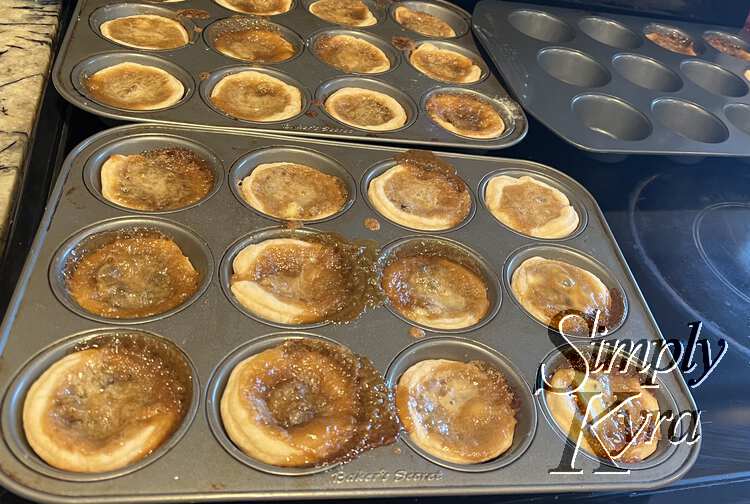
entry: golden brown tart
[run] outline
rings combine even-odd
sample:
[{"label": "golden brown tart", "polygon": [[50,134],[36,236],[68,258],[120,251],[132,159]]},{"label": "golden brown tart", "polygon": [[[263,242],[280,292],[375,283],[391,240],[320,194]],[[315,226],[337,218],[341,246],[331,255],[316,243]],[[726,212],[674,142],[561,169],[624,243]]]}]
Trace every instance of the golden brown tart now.
[{"label": "golden brown tart", "polygon": [[[611,330],[618,325],[623,315],[623,311],[619,300],[597,276],[584,269],[562,261],[536,257],[524,260],[512,274],[511,289],[518,302],[536,319],[554,329],[559,330],[561,325],[566,334],[583,337],[601,333],[601,329]],[[598,327],[592,327],[598,311]]]},{"label": "golden brown tart", "polygon": [[520,233],[538,238],[557,239],[566,237],[576,230],[580,221],[579,215],[563,192],[531,176],[514,177],[506,175],[500,175],[490,178],[485,190],[485,200],[487,207],[494,217],[507,226]]},{"label": "golden brown tart", "polygon": [[161,446],[180,426],[190,405],[192,394],[191,372],[183,357],[168,344],[133,335],[119,335],[107,339],[98,337],[95,343],[79,349],[52,364],[30,387],[23,404],[23,425],[26,438],[37,455],[53,467],[71,472],[94,473],[116,470],[139,461]]},{"label": "golden brown tart", "polygon": [[332,23],[355,27],[361,27],[370,26],[376,24],[377,20],[368,7],[362,0],[317,0],[310,5],[309,11],[316,16],[324,20]]},{"label": "golden brown tart", "polygon": [[279,63],[290,59],[297,53],[294,45],[284,37],[282,33],[271,25],[258,23],[250,26],[234,30],[227,30],[217,35],[214,41],[214,46],[216,50],[230,57],[250,62],[263,63]]},{"label": "golden brown tart", "polygon": [[373,251],[346,241],[335,235],[322,233],[312,236],[292,235],[288,238],[275,238],[249,245],[240,251],[232,261],[233,273],[230,282],[230,288],[237,301],[254,315],[269,321],[287,324],[306,324],[333,321],[347,321],[355,319],[373,300],[370,292],[374,270]]},{"label": "golden brown tart", "polygon": [[254,355],[239,363],[232,371],[221,399],[221,416],[224,427],[231,440],[250,457],[268,464],[284,467],[309,467],[350,460],[363,451],[394,442],[398,429],[392,403],[383,380],[370,361],[339,345],[310,338],[288,340],[278,346]]},{"label": "golden brown tart", "polygon": [[422,43],[410,53],[409,60],[416,69],[432,79],[445,82],[464,84],[478,82],[482,76],[482,70],[473,60],[455,51],[438,47],[430,43]]},{"label": "golden brown tart", "polygon": [[268,74],[252,70],[248,70],[230,74],[223,78],[216,84],[211,92],[210,98],[214,106],[230,116],[240,119],[259,122],[267,122],[280,121],[299,115],[302,109],[302,95],[298,88]]},{"label": "golden brown tart", "polygon": [[471,210],[471,196],[468,188],[464,181],[456,175],[454,170],[406,161],[396,165],[371,180],[368,186],[368,198],[375,209],[390,220],[406,227],[419,230],[445,230],[455,227],[467,218]]},{"label": "golden brown tart", "polygon": [[312,167],[298,163],[279,162],[257,165],[250,174],[242,180],[240,188],[243,198],[256,210],[280,219],[295,221],[307,221],[321,219],[339,212],[347,202],[348,192],[345,183],[338,177],[324,173]]},{"label": "golden brown tart", "polygon": [[146,317],[163,313],[182,304],[198,291],[200,276],[189,260],[174,241],[158,232],[147,230],[115,232],[104,244],[90,248],[83,247],[74,254],[74,258],[66,266],[66,286],[69,293],[82,309],[97,315],[112,319]]},{"label": "golden brown tart", "polygon": [[85,78],[83,83],[88,92],[93,99],[108,106],[123,109],[140,111],[155,110],[166,108],[178,103],[184,95],[185,91],[183,84],[176,78],[168,72],[160,68],[129,62],[125,62],[108,67],[98,71]]},{"label": "golden brown tart", "polygon": [[159,211],[176,210],[190,205],[206,197],[214,185],[214,175],[210,165],[193,151],[181,148],[164,148],[131,155],[113,154],[104,162],[100,171],[102,194],[105,199],[123,207],[144,211]]},{"label": "golden brown tart", "polygon": [[486,139],[498,137],[505,131],[505,123],[495,107],[486,100],[472,93],[448,92],[438,92],[431,95],[424,106],[432,120],[445,129],[455,134],[466,137],[481,139]]},{"label": "golden brown tart", "polygon": [[742,45],[728,37],[723,36],[716,34],[711,34],[704,37],[707,43],[721,53],[746,61],[750,61],[750,52]]},{"label": "golden brown tart", "polygon": [[387,94],[364,88],[346,87],[337,90],[326,98],[324,106],[327,112],[336,119],[350,126],[375,131],[386,131],[398,129],[404,126],[407,120],[407,115],[402,105],[395,99]]},{"label": "golden brown tart", "polygon": [[261,16],[270,16],[284,13],[290,10],[292,5],[292,0],[214,0],[220,5],[234,11],[246,14],[251,14]]},{"label": "golden brown tart", "polygon": [[106,38],[114,42],[131,47],[150,50],[161,50],[174,49],[184,46],[189,43],[189,36],[187,31],[179,21],[162,16],[147,14],[127,16],[106,21],[100,25],[101,34]]},{"label": "golden brown tart", "polygon": [[396,390],[396,405],[399,419],[413,442],[424,451],[443,460],[458,464],[474,464],[489,461],[505,453],[512,446],[516,422],[515,395],[498,369],[483,361],[462,362],[442,359],[420,361],[408,368],[400,378]]},{"label": "golden brown tart", "polygon": [[382,272],[381,285],[392,308],[409,320],[430,328],[450,330],[470,327],[480,322],[489,313],[490,305],[487,284],[482,274],[475,270],[473,266],[441,252],[429,250],[422,251],[418,250],[409,253],[399,254],[386,265]]},{"label": "golden brown tart", "polygon": [[316,40],[314,46],[315,53],[326,63],[344,72],[351,73],[380,73],[391,69],[390,61],[384,52],[375,45],[360,37],[343,34],[323,35]]},{"label": "golden brown tart", "polygon": [[750,80],[750,69],[749,69],[744,72],[744,77],[748,80]]},{"label": "golden brown tart", "polygon": [[436,16],[427,13],[414,10],[404,6],[398,6],[394,12],[394,17],[397,23],[410,30],[426,36],[445,38],[451,38],[457,36],[452,27],[448,23]]},{"label": "golden brown tart", "polygon": [[[575,366],[566,366],[556,370],[544,391],[546,401],[553,418],[560,428],[575,444],[578,440],[579,434],[583,431],[581,447],[590,454],[618,462],[633,463],[645,460],[656,451],[661,435],[659,430],[660,408],[657,400],[648,388],[644,388],[633,363],[629,363],[630,369],[625,370],[616,364],[610,369],[597,370],[592,362],[588,376],[582,362],[576,362]],[[595,426],[591,418],[603,420]],[[589,417],[585,418],[587,406],[589,410]]]},{"label": "golden brown tart", "polygon": [[661,47],[669,51],[690,56],[697,56],[694,43],[690,38],[675,30],[661,29],[663,30],[656,30],[646,33],[645,37],[652,42]]}]

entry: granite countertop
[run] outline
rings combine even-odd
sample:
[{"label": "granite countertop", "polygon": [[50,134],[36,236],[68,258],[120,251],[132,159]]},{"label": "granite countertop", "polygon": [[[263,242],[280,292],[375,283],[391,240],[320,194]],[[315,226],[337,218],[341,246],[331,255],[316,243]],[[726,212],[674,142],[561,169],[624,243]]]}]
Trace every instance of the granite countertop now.
[{"label": "granite countertop", "polygon": [[4,246],[8,225],[8,220],[20,176],[23,168],[31,133],[36,119],[41,96],[47,79],[52,58],[52,42],[57,34],[59,14],[63,0],[0,0],[0,249]]}]

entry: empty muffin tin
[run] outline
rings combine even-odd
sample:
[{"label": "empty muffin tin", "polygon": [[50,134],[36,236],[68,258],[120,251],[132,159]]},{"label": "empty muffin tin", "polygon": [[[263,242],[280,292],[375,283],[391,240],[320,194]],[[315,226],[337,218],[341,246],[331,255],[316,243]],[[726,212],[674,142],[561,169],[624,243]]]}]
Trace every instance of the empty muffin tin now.
[{"label": "empty muffin tin", "polygon": [[[79,0],[54,66],[53,77],[56,88],[67,100],[86,111],[112,119],[192,126],[220,130],[274,132],[298,136],[321,137],[396,144],[420,144],[441,147],[496,149],[513,145],[523,138],[527,130],[527,122],[523,110],[507,93],[482,58],[471,31],[469,14],[444,0],[406,1],[403,5],[421,9],[442,18],[452,25],[458,36],[447,39],[426,37],[408,30],[394,21],[393,12],[400,3],[365,1],[379,21],[374,26],[354,28],[326,22],[308,11],[309,1],[294,1],[290,12],[264,18],[292,43],[297,55],[284,62],[264,64],[245,62],[222,54],[213,48],[218,33],[234,23],[244,27],[253,18],[230,10],[210,0],[193,0],[157,5],[147,2],[113,3],[107,0]],[[232,118],[212,106],[209,97],[214,85],[225,75],[251,67],[268,73],[300,88],[303,96],[302,112],[295,117],[285,121],[255,122]],[[128,61],[164,68],[181,81],[186,93],[177,105],[155,111],[132,111],[114,108],[98,102],[90,97],[82,81],[98,69]],[[472,139],[454,134],[433,122],[424,109],[424,98],[437,90],[458,88],[482,94],[499,112],[507,127],[501,136],[491,139]],[[355,86],[386,92],[399,101],[408,115],[406,125],[398,130],[375,132],[349,126],[333,118],[325,111],[324,101],[336,88]],[[191,35],[190,43],[178,49],[154,51],[133,49],[110,41],[101,35],[99,28],[103,21],[140,13],[162,15],[181,21]],[[357,35],[381,48],[393,64],[390,71],[374,74],[346,74],[324,63],[313,50],[314,40],[327,33]],[[408,61],[410,42],[428,42],[472,56],[483,71],[483,78],[474,84],[458,85],[433,80],[416,70]],[[230,21],[231,16],[242,16],[244,21]]]},{"label": "empty muffin tin", "polygon": [[[597,14],[582,10],[542,6],[524,3],[483,0],[477,4],[473,14],[474,31],[514,95],[527,111],[564,139],[582,149],[595,152],[750,156],[750,83],[744,76],[750,62],[721,53],[709,45],[703,38],[718,33],[747,49],[748,42],[731,33],[737,29],[674,21],[655,21],[639,17],[611,14]],[[645,38],[645,33],[673,30],[693,40],[697,56],[693,57],[668,51]]]},{"label": "empty muffin tin", "polygon": [[[577,457],[580,474],[555,474],[566,444],[557,427],[548,421],[540,395],[533,390],[542,361],[554,358],[561,337],[526,314],[516,303],[505,282],[518,261],[532,254],[564,259],[593,269],[609,287],[620,289],[628,303],[624,323],[608,338],[661,340],[658,329],[597,204],[582,186],[556,169],[528,161],[445,153],[439,156],[453,165],[471,190],[475,209],[466,223],[442,233],[423,233],[391,224],[367,204],[366,186],[374,173],[380,173],[402,149],[268,135],[242,135],[160,125],[129,125],[101,132],[76,147],[67,158],[2,328],[0,387],[5,393],[1,409],[4,443],[0,443],[0,483],[13,492],[47,502],[219,501],[257,499],[316,499],[340,497],[445,495],[645,489],[666,484],[684,475],[696,458],[700,443],[671,446],[653,464],[632,468],[630,474],[592,473],[600,467],[592,457]],[[233,364],[260,350],[300,335],[327,338],[370,358],[391,387],[410,364],[429,358],[490,361],[502,370],[519,400],[514,442],[507,453],[486,463],[464,466],[443,462],[415,447],[403,432],[395,444],[365,452],[349,463],[303,470],[271,467],[244,456],[224,434],[217,406]],[[439,331],[416,327],[384,306],[373,308],[349,324],[317,324],[299,327],[264,322],[235,304],[227,285],[231,260],[241,246],[259,239],[292,233],[278,222],[245,206],[233,188],[256,164],[286,159],[310,163],[343,177],[352,196],[343,213],[303,227],[301,232],[335,231],[351,239],[374,240],[384,261],[393,250],[422,239],[460,245],[487,279],[492,308],[478,325],[461,331]],[[82,476],[54,470],[33,453],[24,436],[20,415],[27,388],[53,361],[72,349],[75,342],[93,333],[143,331],[169,339],[185,353],[193,368],[198,411],[179,432],[179,436],[138,464],[117,472]],[[81,237],[129,226],[155,227],[176,239],[208,284],[194,300],[163,316],[133,321],[97,319],[82,313],[59,295],[60,260]],[[208,157],[223,180],[208,198],[183,210],[156,214],[131,211],[103,202],[96,182],[101,165],[109,156],[171,146],[188,147]],[[501,225],[484,206],[483,190],[489,176],[505,174],[537,176],[563,190],[581,215],[581,227],[567,240],[543,240],[527,238]],[[681,374],[673,372],[660,377],[665,391],[679,410],[696,410]]]}]

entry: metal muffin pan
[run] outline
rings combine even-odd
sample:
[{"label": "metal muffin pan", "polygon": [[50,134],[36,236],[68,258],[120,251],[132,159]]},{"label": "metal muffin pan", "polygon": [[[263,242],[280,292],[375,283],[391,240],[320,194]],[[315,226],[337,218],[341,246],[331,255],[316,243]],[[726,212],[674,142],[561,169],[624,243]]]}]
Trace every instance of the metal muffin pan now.
[{"label": "metal muffin pan", "polygon": [[[748,48],[747,40],[731,34],[735,29],[695,23],[664,21],[655,22],[647,18],[613,14],[594,14],[588,11],[521,3],[484,0],[478,3],[473,13],[473,30],[511,91],[527,111],[565,140],[582,149],[594,152],[694,155],[750,156],[750,86],[743,73],[750,68],[750,62],[721,53],[705,41],[703,37],[718,33]],[[644,37],[652,30],[675,31],[693,40],[697,56],[693,57],[668,51]]]},{"label": "metal muffin pan", "polygon": [[[219,53],[214,47],[215,36],[233,22],[229,18],[241,15],[210,0],[188,0],[178,3],[162,3],[158,6],[146,1],[113,4],[107,0],[79,0],[53,69],[53,80],[57,89],[68,101],[89,112],[112,119],[189,126],[226,131],[280,133],[288,135],[398,144],[427,145],[431,148],[496,149],[513,145],[525,136],[528,125],[523,110],[508,94],[483,60],[471,31],[469,14],[445,0],[406,1],[403,5],[421,8],[443,18],[452,25],[458,36],[444,39],[423,36],[408,30],[394,21],[393,12],[398,3],[388,6],[380,2],[368,2],[379,23],[368,27],[354,28],[326,22],[308,11],[309,1],[296,0],[288,13],[262,18],[277,27],[296,49],[295,56],[283,62],[266,64],[244,62]],[[215,109],[209,99],[211,88],[225,73],[255,66],[270,73],[277,72],[287,81],[292,81],[307,99],[300,114],[288,120],[276,122],[254,122],[235,119]],[[127,61],[157,66],[173,73],[185,85],[186,95],[177,105],[153,111],[131,111],[107,106],[89,97],[81,79],[102,68]],[[333,82],[346,86],[370,82],[369,88],[381,88],[404,105],[409,116],[406,128],[385,132],[376,132],[349,126],[334,119],[326,113],[323,102]],[[500,111],[507,128],[501,136],[491,139],[473,139],[457,135],[435,124],[424,109],[423,100],[427,94],[444,87],[457,88],[478,92]],[[103,21],[123,15],[169,11],[169,16],[181,20],[193,35],[193,40],[185,46],[172,50],[158,51],[140,50],[117,44],[103,37],[98,28]],[[357,34],[381,47],[392,62],[392,70],[376,74],[346,74],[324,63],[313,51],[314,39],[326,33]],[[446,45],[459,52],[472,55],[483,70],[483,79],[473,84],[457,85],[434,80],[416,70],[408,61],[409,41]],[[182,9],[203,11],[208,16],[200,17],[179,13]],[[243,16],[244,23],[252,23],[252,17]]]},{"label": "metal muffin pan", "polygon": [[[642,489],[664,485],[682,476],[696,459],[700,443],[676,446],[670,456],[654,466],[631,471],[631,475],[591,474],[599,463],[579,456],[580,475],[548,474],[559,465],[565,443],[556,430],[543,420],[527,386],[535,383],[540,364],[559,343],[560,336],[524,314],[502,282],[507,261],[522,247],[536,246],[565,251],[562,246],[594,259],[618,282],[629,304],[625,321],[612,337],[659,340],[660,333],[595,201],[583,187],[561,172],[534,162],[446,153],[439,156],[453,164],[477,199],[476,211],[467,223],[436,238],[456,241],[481,259],[495,290],[496,311],[482,324],[456,335],[427,330],[424,337],[415,340],[413,326],[383,306],[369,310],[351,324],[328,324],[302,329],[263,323],[233,304],[227,283],[231,256],[247,240],[279,234],[279,223],[244,206],[231,189],[243,171],[266,159],[259,153],[287,151],[291,157],[304,150],[337,162],[357,183],[358,194],[349,208],[339,216],[301,229],[337,232],[349,238],[375,240],[384,259],[390,246],[407,237],[432,241],[433,235],[411,232],[384,219],[367,204],[363,183],[373,169],[391,160],[401,149],[267,135],[243,135],[147,124],[125,126],[101,132],[74,148],[65,163],[2,328],[0,387],[6,391],[3,404],[6,409],[23,400],[23,392],[12,384],[29,378],[26,369],[40,369],[36,355],[87,331],[123,328],[121,321],[96,321],[66,307],[50,288],[49,271],[59,249],[70,237],[92,227],[158,219],[103,203],[87,181],[110,153],[155,148],[181,142],[200,146],[218,158],[228,180],[214,195],[189,208],[157,218],[203,238],[215,262],[206,291],[179,312],[126,327],[159,335],[175,343],[187,355],[195,369],[201,411],[179,441],[157,458],[113,478],[82,482],[56,477],[29,464],[25,454],[12,450],[13,439],[0,444],[0,485],[32,499],[56,502],[211,501],[262,499],[315,499],[340,497],[449,495]],[[511,451],[495,460],[469,468],[452,467],[412,448],[403,432],[395,444],[365,452],[351,462],[309,474],[266,467],[245,459],[227,440],[214,410],[227,376],[227,364],[265,345],[281,331],[292,335],[308,334],[331,339],[370,359],[392,386],[408,363],[425,358],[489,359],[501,366],[519,398],[518,437]],[[529,239],[500,225],[483,205],[483,178],[506,170],[521,170],[555,182],[588,217],[584,227],[568,240]],[[661,377],[681,411],[696,407],[679,372]],[[22,442],[22,429],[16,417],[4,415],[3,433]],[[377,219],[380,229],[365,226],[370,219]]]}]

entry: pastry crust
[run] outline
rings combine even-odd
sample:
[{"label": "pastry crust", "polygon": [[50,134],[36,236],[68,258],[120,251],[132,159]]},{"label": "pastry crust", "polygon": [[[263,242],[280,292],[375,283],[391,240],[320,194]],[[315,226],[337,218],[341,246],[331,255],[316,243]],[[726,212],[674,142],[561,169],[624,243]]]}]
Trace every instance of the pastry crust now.
[{"label": "pastry crust", "polygon": [[175,49],[187,45],[190,40],[188,32],[179,21],[162,16],[146,14],[127,16],[106,21],[100,25],[100,32],[106,38],[119,44],[140,49],[153,50],[160,50]]},{"label": "pastry crust", "polygon": [[390,61],[384,52],[378,47],[362,38],[345,34],[338,34],[330,36],[326,35],[319,37],[315,44],[316,54],[324,61],[335,68],[348,73],[364,73],[368,74],[381,73],[387,71],[391,68]]},{"label": "pastry crust", "polygon": [[544,182],[525,175],[518,178],[500,174],[490,179],[485,188],[485,202],[492,215],[508,227],[520,233],[538,238],[549,239],[558,239],[567,237],[577,229],[580,219],[578,214],[564,193]]},{"label": "pastry crust", "polygon": [[458,464],[474,464],[489,461],[503,454],[512,446],[516,424],[513,393],[499,370],[482,361],[464,362],[438,359],[421,361],[409,367],[400,378],[396,390],[397,411],[402,424],[415,444],[428,453],[443,460]]},{"label": "pastry crust", "polygon": [[388,131],[398,129],[404,126],[407,120],[407,115],[402,105],[394,98],[386,94],[368,89],[352,87],[347,87],[336,90],[325,101],[325,109],[334,118],[350,126],[373,131]]},{"label": "pastry crust", "polygon": [[427,36],[446,38],[454,38],[456,34],[452,27],[445,21],[437,17],[424,12],[416,11],[403,6],[398,6],[394,11],[394,17],[397,23],[414,32]]},{"label": "pastry crust", "polygon": [[163,109],[175,105],[183,98],[185,91],[183,84],[178,79],[168,72],[160,68],[128,62],[124,62],[102,69],[87,77],[84,82],[86,88],[95,100],[109,106],[122,109],[146,111]]},{"label": "pastry crust", "polygon": [[409,54],[409,60],[416,69],[430,78],[439,81],[463,84],[478,82],[482,76],[482,70],[474,61],[460,53],[451,50],[439,48],[433,44],[425,42],[420,45]]},{"label": "pastry crust", "polygon": [[679,32],[674,30],[665,30],[661,31],[654,31],[646,33],[645,37],[650,41],[666,50],[677,53],[690,56],[697,56],[697,54],[693,41],[683,35]]},{"label": "pastry crust", "polygon": [[504,121],[495,108],[489,103],[471,93],[463,93],[443,92],[433,94],[427,101],[425,107],[432,120],[445,129],[457,135],[471,138],[486,139],[499,137],[506,129]]},{"label": "pastry crust", "polygon": [[211,92],[210,99],[215,106],[230,116],[245,120],[259,122],[270,122],[286,120],[300,114],[302,107],[302,95],[298,88],[270,75],[258,71],[248,70],[227,75],[216,84]]},{"label": "pastry crust", "polygon": [[261,16],[269,16],[281,14],[288,12],[291,8],[293,0],[213,0],[218,4],[230,10],[246,14],[251,14]]},{"label": "pastry crust", "polygon": [[370,201],[377,211],[390,220],[406,227],[419,230],[445,230],[456,226],[465,220],[471,210],[471,197],[467,186],[458,176],[425,170],[418,167],[405,164],[397,164],[369,182],[367,194]]},{"label": "pastry crust", "polygon": [[316,16],[324,20],[332,23],[355,27],[364,27],[373,25],[377,23],[377,19],[370,10],[368,6],[361,0],[318,0],[309,5],[309,11]]}]

